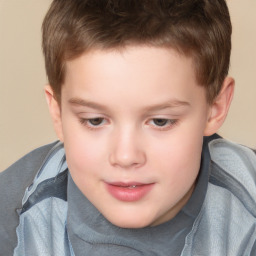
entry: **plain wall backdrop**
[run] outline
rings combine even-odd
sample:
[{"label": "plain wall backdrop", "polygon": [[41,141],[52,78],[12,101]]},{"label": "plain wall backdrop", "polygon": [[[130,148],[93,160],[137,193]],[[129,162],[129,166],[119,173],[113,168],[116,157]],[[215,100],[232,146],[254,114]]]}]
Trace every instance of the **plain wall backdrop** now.
[{"label": "plain wall backdrop", "polygon": [[[43,91],[44,86],[47,82],[41,50],[41,24],[44,16],[51,2],[50,0],[0,0],[0,171],[2,171],[19,158],[31,150],[39,146],[53,141],[57,139],[53,130]],[[232,51],[230,75],[234,77],[236,82],[235,96],[227,119],[219,134],[233,141],[252,147],[256,148],[256,34],[256,0],[227,0],[230,10],[233,27],[233,46]]]}]

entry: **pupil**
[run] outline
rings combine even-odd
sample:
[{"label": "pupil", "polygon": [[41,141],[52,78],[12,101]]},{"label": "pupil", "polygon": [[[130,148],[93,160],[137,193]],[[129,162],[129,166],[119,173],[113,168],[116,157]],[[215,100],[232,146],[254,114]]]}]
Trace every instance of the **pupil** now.
[{"label": "pupil", "polygon": [[167,120],[165,119],[154,119],[154,123],[158,126],[163,126],[167,124]]},{"label": "pupil", "polygon": [[91,124],[97,126],[95,125],[100,125],[102,121],[102,118],[93,118],[95,119],[91,119],[90,122]]}]

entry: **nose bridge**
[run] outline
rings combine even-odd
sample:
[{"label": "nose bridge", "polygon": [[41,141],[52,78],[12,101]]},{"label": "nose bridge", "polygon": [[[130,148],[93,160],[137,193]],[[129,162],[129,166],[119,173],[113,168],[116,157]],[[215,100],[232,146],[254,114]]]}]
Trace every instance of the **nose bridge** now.
[{"label": "nose bridge", "polygon": [[132,167],[139,166],[144,164],[146,159],[146,153],[143,147],[142,138],[140,132],[134,127],[130,125],[126,125],[117,129],[115,132],[112,147],[112,149],[110,153],[110,161],[112,165],[117,165],[123,168],[127,168]]}]

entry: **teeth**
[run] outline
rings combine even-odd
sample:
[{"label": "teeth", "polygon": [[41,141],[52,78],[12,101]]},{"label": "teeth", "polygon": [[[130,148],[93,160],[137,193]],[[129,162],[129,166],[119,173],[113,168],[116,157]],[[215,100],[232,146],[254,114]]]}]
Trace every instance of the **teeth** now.
[{"label": "teeth", "polygon": [[132,186],[129,187],[131,188],[136,188],[136,185],[132,185]]}]

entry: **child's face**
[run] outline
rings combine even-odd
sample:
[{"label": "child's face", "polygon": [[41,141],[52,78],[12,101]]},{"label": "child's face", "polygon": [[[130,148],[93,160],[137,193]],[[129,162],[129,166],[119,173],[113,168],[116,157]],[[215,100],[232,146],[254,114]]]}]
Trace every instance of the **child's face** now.
[{"label": "child's face", "polygon": [[117,226],[137,228],[152,225],[157,225],[173,218],[189,199],[193,191],[200,164],[203,137],[207,124],[210,108],[206,101],[205,90],[196,83],[192,59],[181,56],[175,51],[170,49],[138,46],[128,48],[122,51],[92,51],[74,60],[67,63],[67,71],[61,95],[61,127],[59,136],[64,142],[68,164],[73,180],[81,191],[108,220]]}]

